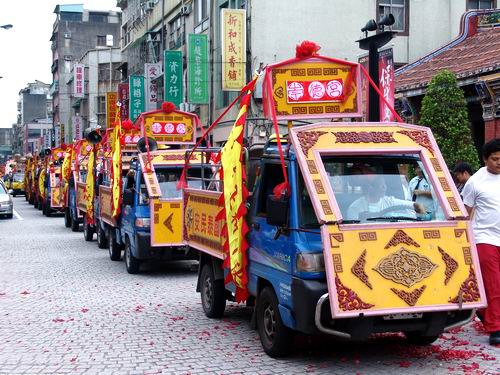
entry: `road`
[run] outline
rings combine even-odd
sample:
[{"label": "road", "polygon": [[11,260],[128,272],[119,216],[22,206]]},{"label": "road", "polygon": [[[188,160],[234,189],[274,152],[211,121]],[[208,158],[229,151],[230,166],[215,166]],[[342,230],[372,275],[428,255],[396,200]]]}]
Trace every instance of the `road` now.
[{"label": "road", "polygon": [[123,262],[110,262],[107,250],[99,250],[95,242],[85,242],[82,233],[74,233],[64,227],[62,216],[47,218],[25,202],[24,197],[15,197],[14,202],[18,215],[12,220],[0,219],[0,374],[74,374],[341,374],[470,374],[500,374],[500,349],[487,345],[488,336],[482,331],[480,322],[476,321],[461,329],[445,334],[432,346],[422,347],[411,346],[399,335],[379,335],[365,343],[347,343],[323,337],[297,336],[293,351],[287,359],[274,360],[263,353],[256,331],[250,328],[251,309],[230,303],[223,320],[207,319],[202,311],[199,295],[195,292],[196,272],[193,263],[185,262],[163,265],[151,265],[140,275],[127,275]]}]

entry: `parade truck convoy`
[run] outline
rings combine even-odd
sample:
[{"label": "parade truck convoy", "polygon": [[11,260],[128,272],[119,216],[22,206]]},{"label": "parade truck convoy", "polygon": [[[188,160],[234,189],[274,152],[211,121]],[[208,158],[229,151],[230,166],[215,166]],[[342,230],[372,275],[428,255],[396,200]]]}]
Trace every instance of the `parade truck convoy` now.
[{"label": "parade truck convoy", "polygon": [[64,187],[61,175],[61,168],[65,153],[65,149],[60,147],[55,147],[51,149],[47,149],[47,166],[45,172],[44,187],[42,209],[43,214],[48,217],[50,216],[52,212],[61,212],[64,208]]},{"label": "parade truck convoy", "polygon": [[[104,247],[107,243],[111,260],[120,260],[123,249],[126,271],[132,274],[140,272],[140,264],[147,260],[176,260],[195,259],[199,256],[184,243],[182,236],[182,192],[176,188],[182,172],[186,156],[186,149],[178,148],[194,144],[196,129],[199,125],[199,120],[196,115],[176,110],[172,107],[165,107],[160,110],[142,113],[132,126],[120,129],[121,147],[114,146],[114,133],[107,137],[107,142],[111,144],[111,152],[107,158],[103,158],[100,170],[95,173],[97,184],[94,200],[94,221],[87,220],[88,206],[84,207],[83,203],[79,204],[82,210],[87,209],[84,221],[84,234],[86,240],[91,240],[93,233],[97,231],[98,247]],[[191,178],[201,178],[201,168],[195,164],[187,173]],[[198,161],[199,154],[191,155],[193,162]],[[90,197],[87,193],[84,199],[86,204]],[[199,181],[191,183],[198,187]],[[118,188],[119,196],[115,194]]]},{"label": "parade truck convoy", "polygon": [[[242,135],[251,89],[250,85],[234,127],[220,155],[220,170],[217,183],[202,184],[202,189],[184,188],[184,239],[189,246],[201,250],[197,288],[201,295],[202,308],[209,318],[222,318],[227,299],[255,304],[252,320],[256,325],[265,352],[274,357],[286,355],[289,351],[294,331],[310,334],[323,333],[344,339],[363,340],[373,333],[403,332],[411,343],[430,344],[445,330],[465,324],[474,316],[474,309],[485,307],[485,297],[476,250],[466,212],[430,129],[401,123],[324,122],[294,127],[290,124],[286,148],[281,147],[280,138],[264,147],[254,186],[246,186]],[[361,117],[360,81],[362,69],[359,65],[312,54],[267,66],[263,82],[265,110],[273,121],[314,118]],[[417,165],[423,170],[432,190],[431,204],[424,206],[413,201],[408,189],[408,181]]]}]

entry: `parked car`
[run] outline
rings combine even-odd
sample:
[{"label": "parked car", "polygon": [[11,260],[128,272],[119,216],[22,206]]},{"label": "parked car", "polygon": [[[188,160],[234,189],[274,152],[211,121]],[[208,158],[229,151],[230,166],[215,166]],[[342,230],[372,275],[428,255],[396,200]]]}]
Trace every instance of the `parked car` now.
[{"label": "parked car", "polygon": [[12,218],[13,216],[13,202],[11,197],[3,181],[0,181],[0,216],[4,216],[8,218]]}]

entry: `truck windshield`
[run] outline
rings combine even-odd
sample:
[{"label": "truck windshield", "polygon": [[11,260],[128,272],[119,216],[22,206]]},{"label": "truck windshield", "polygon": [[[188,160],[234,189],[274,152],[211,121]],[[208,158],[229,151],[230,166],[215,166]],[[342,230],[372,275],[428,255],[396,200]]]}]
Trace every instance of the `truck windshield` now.
[{"label": "truck windshield", "polygon": [[24,178],[24,174],[22,173],[15,173],[13,176],[13,181],[16,182],[23,182]]},{"label": "truck windshield", "polygon": [[[182,190],[177,190],[177,184],[179,180],[182,173],[183,167],[176,167],[174,168],[164,168],[160,169],[156,168],[155,170],[161,191],[162,198],[168,199],[181,198],[182,196]],[[201,168],[192,167],[188,169],[188,177],[201,178]],[[201,180],[187,178],[189,188],[202,189]]]},{"label": "truck windshield", "polygon": [[435,195],[435,189],[424,168],[418,154],[406,154],[403,155],[322,156],[322,159],[328,180],[344,220],[354,223],[361,222],[418,221],[445,220],[441,205]]}]

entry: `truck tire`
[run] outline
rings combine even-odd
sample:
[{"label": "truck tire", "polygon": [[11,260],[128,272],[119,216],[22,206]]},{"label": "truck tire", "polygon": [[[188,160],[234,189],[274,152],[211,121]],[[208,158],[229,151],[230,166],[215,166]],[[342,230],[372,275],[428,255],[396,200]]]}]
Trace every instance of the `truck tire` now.
[{"label": "truck tire", "polygon": [[416,331],[413,331],[409,332],[404,332],[404,334],[407,340],[410,344],[422,346],[429,345],[435,342],[439,337],[439,335],[427,336],[422,335],[421,332]]},{"label": "truck tire", "polygon": [[69,208],[65,208],[64,215],[64,224],[66,228],[70,228],[72,224],[71,216],[70,213]]},{"label": "truck tire", "polygon": [[78,232],[80,227],[78,220],[72,216],[70,212],[71,220],[71,228],[72,232]]},{"label": "truck tire", "polygon": [[44,213],[46,217],[50,217],[51,215],[51,211],[50,202],[48,201],[46,201],[44,207],[45,207],[45,211]]},{"label": "truck tire", "polygon": [[290,346],[293,341],[293,334],[292,330],[285,326],[282,321],[279,311],[277,298],[274,291],[271,286],[266,286],[261,292],[257,299],[256,313],[257,327],[259,334],[261,343],[265,352],[271,357],[275,358],[282,357],[288,354]]},{"label": "truck tire", "polygon": [[11,212],[10,214],[6,214],[6,218],[8,219],[12,219],[13,218],[13,214]]},{"label": "truck tire", "polygon": [[116,238],[116,234],[114,229],[110,229],[108,250],[110,258],[113,261],[119,261],[121,260],[121,256],[122,246],[117,242]]},{"label": "truck tire", "polygon": [[100,222],[98,221],[96,221],[96,226],[97,242],[98,248],[103,249],[107,248],[108,246],[108,242],[105,231],[103,230]]},{"label": "truck tire", "polygon": [[88,242],[93,240],[94,228],[92,228],[92,226],[88,224],[85,216],[84,215],[83,224],[83,232],[85,241],[89,241]]},{"label": "truck tire", "polygon": [[134,257],[132,253],[131,248],[130,240],[127,238],[125,242],[125,257],[124,255],[126,269],[129,274],[138,274],[140,270],[140,261],[138,258]]},{"label": "truck tire", "polygon": [[37,205],[38,210],[42,210],[43,213],[43,202],[39,200],[38,201],[38,207]]},{"label": "truck tire", "polygon": [[207,317],[217,319],[222,318],[226,305],[225,289],[223,280],[215,280],[215,279],[211,263],[204,263],[200,276],[201,297],[201,301],[204,312]]}]

